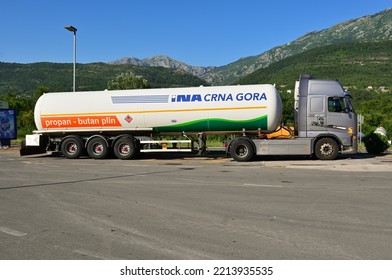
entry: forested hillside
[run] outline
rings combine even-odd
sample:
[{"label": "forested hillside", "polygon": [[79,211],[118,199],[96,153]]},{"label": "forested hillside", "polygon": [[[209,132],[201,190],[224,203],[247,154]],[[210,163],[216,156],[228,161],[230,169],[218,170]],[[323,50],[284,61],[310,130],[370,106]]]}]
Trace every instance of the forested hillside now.
[{"label": "forested hillside", "polygon": [[244,84],[273,82],[280,86],[286,85],[292,88],[294,87],[287,82],[298,78],[299,73],[308,73],[328,79],[337,79],[350,88],[361,89],[365,89],[371,86],[377,89],[382,86],[392,88],[392,41],[384,41],[382,42],[345,43],[309,50],[298,55],[290,57],[273,64],[266,68],[260,69],[241,79],[237,83]]},{"label": "forested hillside", "polygon": [[[148,82],[151,87],[172,87],[193,86],[208,85],[205,81],[180,70],[163,68],[164,67],[144,67],[128,65],[111,65],[103,63],[93,63],[89,64],[77,64],[76,69],[76,91],[101,90],[106,89],[108,81],[113,79],[121,73],[131,72],[135,75],[143,76]],[[14,93],[28,95],[32,95],[38,86],[46,87],[50,92],[68,91],[72,91],[73,75],[73,64],[51,63],[34,63],[30,64],[0,63],[0,96]]]}]

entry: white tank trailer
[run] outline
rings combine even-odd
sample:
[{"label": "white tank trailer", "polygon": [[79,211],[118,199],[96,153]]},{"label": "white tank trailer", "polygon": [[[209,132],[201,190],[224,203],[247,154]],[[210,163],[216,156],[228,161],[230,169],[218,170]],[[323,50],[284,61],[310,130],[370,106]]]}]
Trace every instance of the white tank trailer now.
[{"label": "white tank trailer", "polygon": [[99,131],[100,133],[120,131],[125,132],[136,131],[152,133],[197,132],[252,130],[274,131],[280,121],[282,110],[281,100],[275,87],[271,85],[251,85],[247,86],[231,86],[187,88],[149,89],[92,92],[52,93],[41,96],[36,104],[34,114],[36,127],[40,131],[47,133],[54,133],[75,132],[89,135],[88,131]]},{"label": "white tank trailer", "polygon": [[[316,80],[308,75],[302,75],[296,85],[295,131],[290,139],[260,139],[261,136],[275,131],[280,123],[282,114],[282,102],[274,85],[249,85],[206,87],[151,89],[107,91],[47,93],[40,97],[35,106],[34,115],[37,130],[26,136],[26,141],[22,144],[21,155],[25,155],[50,151],[60,151],[67,158],[79,158],[85,150],[90,157],[97,159],[106,158],[112,150],[117,158],[124,159],[133,159],[140,152],[163,152],[194,151],[192,137],[199,137],[199,150],[205,151],[205,134],[220,134],[241,135],[228,144],[227,151],[237,161],[249,161],[254,155],[275,154],[305,154],[314,155],[322,159],[336,158],[338,152],[356,152],[356,118],[347,94],[337,81]],[[338,134],[328,131],[328,107],[332,102],[327,98],[332,98],[336,105],[343,106],[345,111],[334,117]],[[316,118],[312,125],[316,128],[311,130],[304,123],[304,112],[316,106],[318,111],[313,114]],[[181,139],[161,140],[153,137],[171,135]],[[308,101],[311,95],[321,103],[312,105]],[[340,123],[339,119],[350,119],[349,125]],[[309,84],[318,81],[319,85],[310,88]],[[324,141],[320,145],[320,139],[329,139]],[[346,139],[342,134],[347,134]]]}]

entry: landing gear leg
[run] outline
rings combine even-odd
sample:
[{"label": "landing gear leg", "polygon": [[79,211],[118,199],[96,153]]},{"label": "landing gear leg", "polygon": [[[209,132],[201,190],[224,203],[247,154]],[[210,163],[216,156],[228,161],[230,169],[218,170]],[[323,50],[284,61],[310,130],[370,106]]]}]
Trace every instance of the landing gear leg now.
[{"label": "landing gear leg", "polygon": [[201,156],[205,156],[206,154],[206,148],[207,150],[206,141],[206,134],[202,132],[203,133],[198,133],[198,140],[199,150],[198,155]]}]

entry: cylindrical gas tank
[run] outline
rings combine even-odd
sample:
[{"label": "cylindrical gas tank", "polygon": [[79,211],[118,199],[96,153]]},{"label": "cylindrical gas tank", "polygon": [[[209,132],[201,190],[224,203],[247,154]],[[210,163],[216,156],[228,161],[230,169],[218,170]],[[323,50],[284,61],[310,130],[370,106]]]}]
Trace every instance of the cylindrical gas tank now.
[{"label": "cylindrical gas tank", "polygon": [[153,89],[109,91],[48,93],[40,97],[36,104],[34,113],[36,126],[39,131],[80,130],[93,130],[150,131],[157,133],[164,132],[196,132],[253,130],[274,131],[280,121],[282,113],[282,105],[280,97],[275,87],[271,85],[246,85],[242,86],[231,86]]}]

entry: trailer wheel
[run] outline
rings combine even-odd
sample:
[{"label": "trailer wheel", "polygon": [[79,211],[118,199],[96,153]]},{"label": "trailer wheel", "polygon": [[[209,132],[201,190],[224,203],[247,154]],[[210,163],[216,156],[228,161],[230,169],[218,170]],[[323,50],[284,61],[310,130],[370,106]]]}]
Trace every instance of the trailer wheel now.
[{"label": "trailer wheel", "polygon": [[119,138],[114,145],[114,153],[116,157],[122,160],[132,159],[136,156],[137,152],[137,149],[136,149],[134,140],[132,138],[124,137]]},{"label": "trailer wheel", "polygon": [[252,145],[249,141],[241,139],[237,140],[236,140],[231,144],[230,151],[231,157],[235,160],[240,162],[244,162],[248,161],[252,159],[254,155],[254,149]]},{"label": "trailer wheel", "polygon": [[63,140],[61,144],[61,151],[62,153],[66,158],[73,159],[79,158],[82,154],[83,150],[83,144],[80,138],[75,136],[71,136]]},{"label": "trailer wheel", "polygon": [[315,154],[318,159],[323,160],[331,160],[335,159],[338,155],[339,150],[337,142],[331,138],[323,138],[319,140],[318,140],[315,145]]},{"label": "trailer wheel", "polygon": [[87,152],[90,157],[96,159],[103,159],[107,157],[109,153],[109,148],[106,141],[103,139],[99,137],[95,137],[89,141],[87,147]]}]

